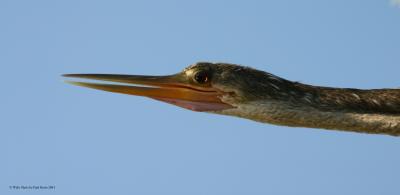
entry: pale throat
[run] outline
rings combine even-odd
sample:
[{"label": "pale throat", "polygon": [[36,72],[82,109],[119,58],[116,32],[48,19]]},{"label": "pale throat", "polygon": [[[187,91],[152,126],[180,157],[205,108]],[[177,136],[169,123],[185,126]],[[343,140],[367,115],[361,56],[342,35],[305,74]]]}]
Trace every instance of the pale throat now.
[{"label": "pale throat", "polygon": [[318,128],[339,130],[346,131],[351,131],[363,133],[384,134],[399,136],[400,134],[400,115],[390,114],[381,114],[363,113],[349,112],[345,110],[339,111],[322,111],[309,106],[297,105],[291,105],[288,103],[281,101],[255,101],[242,104],[235,104],[236,108],[223,110],[213,112],[219,114],[235,116],[260,122],[286,126]]}]

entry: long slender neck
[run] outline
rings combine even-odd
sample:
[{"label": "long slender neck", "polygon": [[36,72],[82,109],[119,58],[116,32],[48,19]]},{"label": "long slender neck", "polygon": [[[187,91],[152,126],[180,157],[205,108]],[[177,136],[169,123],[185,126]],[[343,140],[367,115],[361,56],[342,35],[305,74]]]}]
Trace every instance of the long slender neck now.
[{"label": "long slender neck", "polygon": [[[277,94],[285,94],[281,96],[261,95],[267,98],[262,98],[255,101],[248,102],[241,104],[237,104],[238,108],[224,111],[220,114],[232,115],[257,121],[287,126],[319,128],[357,132],[362,133],[385,134],[396,136],[400,136],[400,89],[382,89],[370,90],[318,87],[288,81],[284,81],[284,85],[279,85],[279,82],[274,83]],[[291,89],[290,92],[285,89]]]},{"label": "long slender neck", "polygon": [[257,121],[287,126],[317,128],[337,130],[350,131],[362,133],[385,134],[396,136],[400,136],[400,115],[367,113],[357,113],[346,110],[340,111],[329,111],[321,110],[311,107],[301,107],[297,105],[289,105],[283,102],[264,101],[262,102],[254,102],[244,105],[240,105],[240,111],[236,110],[229,111],[225,114],[233,115]]},{"label": "long slender neck", "polygon": [[306,91],[303,99],[311,96],[315,98],[308,98],[307,103],[302,107],[303,115],[310,118],[303,120],[305,126],[330,129],[334,129],[361,132],[363,133],[384,134],[400,136],[400,89],[381,89],[363,90],[359,89],[318,87],[300,84],[295,84],[302,90]]}]

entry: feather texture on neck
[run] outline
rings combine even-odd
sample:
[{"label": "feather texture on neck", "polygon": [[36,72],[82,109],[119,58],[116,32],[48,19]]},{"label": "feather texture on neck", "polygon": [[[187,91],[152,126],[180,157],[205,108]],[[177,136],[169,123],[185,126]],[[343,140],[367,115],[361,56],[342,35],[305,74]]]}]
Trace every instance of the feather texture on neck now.
[{"label": "feather texture on neck", "polygon": [[400,116],[398,115],[364,113],[358,113],[335,111],[324,111],[318,110],[312,107],[301,107],[293,105],[288,105],[281,102],[273,102],[270,101],[266,102],[252,102],[248,104],[238,105],[238,108],[218,111],[219,114],[230,115],[236,116],[253,120],[260,122],[286,126],[318,128],[335,130],[350,131],[362,133],[381,134],[386,134],[396,136],[400,136]]}]

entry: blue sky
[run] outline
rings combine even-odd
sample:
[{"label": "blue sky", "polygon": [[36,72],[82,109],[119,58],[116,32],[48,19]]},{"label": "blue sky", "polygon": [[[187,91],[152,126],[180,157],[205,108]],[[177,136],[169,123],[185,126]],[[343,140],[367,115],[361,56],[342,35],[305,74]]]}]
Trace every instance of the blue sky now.
[{"label": "blue sky", "polygon": [[[303,128],[280,127],[232,117],[193,112],[145,98],[109,93],[72,86],[64,83],[61,74],[74,73],[172,74],[197,61],[229,62],[241,64],[264,70],[288,79],[318,85],[365,88],[399,87],[400,55],[400,8],[392,1],[365,1],[359,0],[315,1],[116,1],[21,1],[1,0],[0,5],[0,63],[3,71],[0,78],[1,96],[0,151],[2,155],[0,163],[0,194],[175,194],[393,194],[400,194],[400,138],[376,135],[369,135]],[[57,190],[30,190],[22,192],[8,189],[12,185],[55,185]]]}]

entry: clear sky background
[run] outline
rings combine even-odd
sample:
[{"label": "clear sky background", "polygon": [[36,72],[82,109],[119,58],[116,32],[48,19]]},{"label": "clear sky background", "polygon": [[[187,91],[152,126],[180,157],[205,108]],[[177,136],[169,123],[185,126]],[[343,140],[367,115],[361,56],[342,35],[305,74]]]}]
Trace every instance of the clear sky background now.
[{"label": "clear sky background", "polygon": [[[64,84],[61,74],[74,73],[172,74],[197,61],[227,62],[241,64],[264,70],[288,79],[311,84],[341,87],[373,88],[400,87],[400,7],[393,1],[338,0],[268,1],[90,1],[26,1],[0,0],[0,62],[1,68],[0,91],[0,194],[258,194],[400,194],[400,137],[359,134],[315,129],[280,127],[232,117],[193,112],[146,98],[109,93]],[[55,185],[57,190],[10,190],[9,185]]]}]

